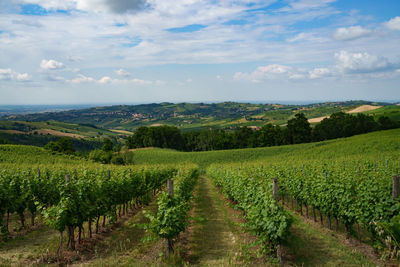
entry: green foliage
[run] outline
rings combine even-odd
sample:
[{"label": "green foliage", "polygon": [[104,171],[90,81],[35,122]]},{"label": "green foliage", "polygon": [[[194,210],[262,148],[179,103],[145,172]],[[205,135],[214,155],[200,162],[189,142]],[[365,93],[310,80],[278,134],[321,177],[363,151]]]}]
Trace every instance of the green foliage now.
[{"label": "green foliage", "polygon": [[299,113],[295,115],[295,118],[289,120],[287,124],[287,137],[290,144],[294,144],[310,142],[311,140],[311,128],[310,124],[307,119],[303,113]]},{"label": "green foliage", "polygon": [[290,215],[279,206],[273,198],[272,193],[272,182],[266,183],[262,177],[255,176],[256,173],[250,172],[239,167],[241,165],[231,166],[212,165],[207,170],[207,175],[212,178],[217,186],[219,186],[228,198],[236,202],[238,206],[246,213],[246,225],[249,231],[256,235],[264,251],[268,253],[272,251],[276,250],[278,244],[283,243],[288,238],[290,226],[293,220]]},{"label": "green foliage", "polygon": [[47,149],[51,151],[64,153],[67,154],[73,154],[75,151],[72,140],[69,138],[63,137],[54,142],[49,142],[45,147],[45,149]]},{"label": "green foliage", "polygon": [[104,139],[103,143],[102,150],[106,152],[110,152],[113,151],[113,147],[114,145],[111,139],[105,138],[107,139]]},{"label": "green foliage", "polygon": [[158,199],[158,213],[155,215],[149,213],[145,215],[150,219],[150,223],[148,227],[156,236],[163,238],[174,239],[188,226],[188,213],[191,207],[190,201],[192,197],[192,193],[199,174],[196,166],[187,166],[187,167],[179,169],[178,173],[173,180],[175,183],[174,195],[170,196],[167,192],[161,194]]},{"label": "green foliage", "polygon": [[[43,214],[48,224],[58,231],[64,231],[66,227],[80,227],[90,219],[94,219],[100,216],[107,216],[114,219],[117,207],[132,201],[140,202],[145,201],[152,192],[159,187],[177,171],[173,166],[161,166],[143,167],[132,170],[126,167],[110,167],[106,168],[99,165],[86,164],[86,166],[48,165],[40,166],[40,173],[38,166],[27,165],[21,166],[3,165],[0,172],[0,219],[6,212],[22,214],[28,209],[32,212],[38,210]],[[69,179],[65,179],[68,173]]]},{"label": "green foliage", "polygon": [[97,149],[95,149],[89,153],[89,159],[95,161],[93,162],[97,162],[105,164],[110,163],[110,162],[112,158],[112,154],[111,152],[107,152],[103,150]]},{"label": "green foliage", "polygon": [[183,147],[182,137],[180,132],[178,128],[170,126],[159,126],[155,127],[139,127],[132,136],[128,137],[127,141],[127,145],[129,148],[152,147],[170,148],[177,149],[182,149]]},{"label": "green foliage", "polygon": [[117,165],[124,165],[125,163],[124,157],[122,155],[118,154],[114,155],[113,155],[111,159],[110,163]]}]

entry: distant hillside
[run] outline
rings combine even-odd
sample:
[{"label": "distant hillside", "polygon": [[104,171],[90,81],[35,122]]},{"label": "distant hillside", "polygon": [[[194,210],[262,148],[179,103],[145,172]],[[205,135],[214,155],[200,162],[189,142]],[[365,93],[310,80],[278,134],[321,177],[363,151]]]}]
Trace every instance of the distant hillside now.
[{"label": "distant hillside", "polygon": [[62,137],[72,137],[75,148],[79,151],[85,151],[94,149],[102,146],[102,140],[106,137],[115,139],[119,139],[121,135],[125,136],[127,134],[120,134],[96,127],[97,126],[86,124],[76,124],[54,121],[26,122],[28,121],[12,121],[0,120],[0,140],[6,140],[7,143],[41,146],[46,145],[49,141],[54,141]]},{"label": "distant hillside", "polygon": [[[185,130],[191,130],[202,129],[211,127],[218,128],[226,128],[241,126],[251,126],[255,127],[270,123],[280,125],[284,124],[297,113],[302,112],[309,118],[314,118],[326,116],[338,111],[348,111],[362,105],[387,106],[391,104],[365,101],[349,101],[345,102],[331,102],[303,105],[258,104],[227,102],[210,104],[200,103],[179,103],[177,104],[169,103],[131,105],[122,105],[99,107],[56,112],[51,112],[21,115],[3,117],[8,120],[27,121],[57,121],[78,124],[84,124],[111,130],[128,131],[133,131],[140,126],[153,126],[162,124],[173,125]],[[395,112],[400,112],[399,106],[394,106],[399,108]]]}]

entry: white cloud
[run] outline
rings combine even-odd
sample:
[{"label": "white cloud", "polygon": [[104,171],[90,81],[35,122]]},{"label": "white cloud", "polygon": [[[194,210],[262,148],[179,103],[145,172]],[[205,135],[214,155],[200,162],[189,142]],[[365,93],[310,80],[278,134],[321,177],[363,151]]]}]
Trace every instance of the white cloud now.
[{"label": "white cloud", "polygon": [[120,76],[125,77],[130,77],[131,75],[132,74],[127,71],[123,69],[118,69],[120,70],[116,70],[115,73]]},{"label": "white cloud", "polygon": [[287,78],[296,79],[300,78],[301,73],[296,73],[299,71],[294,70],[292,67],[283,65],[275,64],[264,66],[259,66],[256,70],[251,73],[246,73],[238,72],[234,74],[234,80],[249,80],[256,83],[260,82],[264,80],[273,79],[282,79]]},{"label": "white cloud", "polygon": [[[152,84],[152,81],[143,80],[135,78],[129,81],[130,82],[135,84],[144,85],[148,85]],[[157,84],[163,83],[161,81],[157,81],[156,85]]]},{"label": "white cloud", "polygon": [[386,27],[387,27],[392,30],[400,30],[400,16],[396,16],[398,17],[393,18],[387,22],[385,23]]},{"label": "white cloud", "polygon": [[333,35],[333,38],[337,40],[344,41],[352,40],[367,36],[369,36],[372,32],[373,31],[360,27],[362,26],[350,26],[352,27],[344,28],[338,28]]},{"label": "white cloud", "polygon": [[98,82],[102,84],[104,84],[111,83],[112,81],[112,79],[110,77],[106,76],[105,76],[101,78]]},{"label": "white cloud", "polygon": [[18,24],[28,26],[35,27],[39,28],[44,26],[40,23],[34,20],[17,19],[16,20],[12,20],[13,25],[14,24]]},{"label": "white cloud", "polygon": [[335,53],[336,65],[340,72],[347,73],[369,73],[383,71],[389,71],[394,69],[397,64],[391,63],[386,57],[372,55],[365,52],[363,53],[352,53],[345,51],[340,51],[339,53]]},{"label": "white cloud", "polygon": [[62,63],[55,60],[50,59],[50,60],[43,59],[41,62],[40,67],[45,70],[57,70],[65,68],[65,65]]},{"label": "white cloud", "polygon": [[309,72],[309,77],[312,79],[314,79],[329,76],[331,74],[331,70],[327,68],[316,68]]},{"label": "white cloud", "polygon": [[[154,83],[152,81],[144,80],[136,78],[130,79],[112,79],[112,78],[108,76],[104,76],[98,80],[92,77],[88,77],[84,75],[80,74],[74,79],[68,81],[73,84],[88,83],[110,84],[127,84],[146,85],[150,85]],[[154,84],[161,84],[159,80]]]},{"label": "white cloud", "polygon": [[296,0],[291,0],[289,6],[287,7],[282,8],[281,11],[294,11],[312,9],[324,7],[333,2],[335,2],[338,0],[302,0],[294,1]]},{"label": "white cloud", "polygon": [[31,80],[31,76],[29,74],[25,73],[19,73],[14,71],[10,69],[0,69],[0,81],[13,81],[22,82],[26,82]]},{"label": "white cloud", "polygon": [[265,66],[260,66],[250,73],[237,72],[233,75],[234,80],[245,80],[257,83],[268,80],[292,80],[307,79],[330,78],[328,77],[336,78],[345,76],[360,75],[369,75],[369,77],[380,78],[389,77],[399,71],[398,69],[400,64],[392,63],[386,58],[373,55],[366,53],[352,53],[345,51],[340,51],[334,55],[336,62],[335,64],[328,67],[318,67],[310,70],[277,64],[273,64]]},{"label": "white cloud", "polygon": [[79,74],[77,78],[70,80],[71,83],[76,84],[92,82],[95,82],[95,79],[94,78],[85,76],[81,74]]}]

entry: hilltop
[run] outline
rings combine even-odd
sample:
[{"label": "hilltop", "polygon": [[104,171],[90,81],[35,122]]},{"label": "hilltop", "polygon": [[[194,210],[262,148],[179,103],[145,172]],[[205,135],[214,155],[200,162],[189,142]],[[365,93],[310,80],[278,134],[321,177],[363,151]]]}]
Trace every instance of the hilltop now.
[{"label": "hilltop", "polygon": [[[335,112],[344,111],[348,111],[364,105],[377,106],[383,106],[372,111],[379,113],[391,106],[391,111],[400,114],[400,106],[392,105],[388,103],[365,101],[347,101],[345,102],[330,102],[302,105],[262,104],[239,103],[233,102],[214,103],[210,104],[204,103],[159,103],[135,105],[119,105],[79,109],[57,112],[50,112],[7,116],[3,117],[8,120],[25,121],[56,121],[88,125],[110,130],[125,131],[132,131],[141,126],[156,126],[164,124],[178,127],[185,131],[209,128],[220,128],[227,129],[240,126],[247,126],[258,127],[270,123],[278,125],[283,125],[297,113],[303,112],[307,118],[315,118],[328,116]],[[130,134],[125,132],[118,132],[121,133]]]}]

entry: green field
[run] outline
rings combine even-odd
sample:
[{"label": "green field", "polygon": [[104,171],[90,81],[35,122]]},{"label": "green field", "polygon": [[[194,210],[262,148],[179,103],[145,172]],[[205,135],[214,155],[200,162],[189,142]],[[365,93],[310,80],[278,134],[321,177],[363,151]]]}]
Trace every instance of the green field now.
[{"label": "green field", "polygon": [[195,163],[204,168],[213,163],[251,162],[257,160],[262,160],[271,162],[284,160],[290,162],[292,159],[301,157],[304,161],[316,159],[331,160],[343,160],[355,158],[362,158],[370,160],[379,159],[386,159],[397,160],[400,156],[400,129],[395,130],[381,131],[352,137],[305,144],[280,146],[276,147],[239,149],[219,151],[195,152],[180,152],[172,150],[160,149],[159,148],[138,150],[133,152],[134,163],[138,164],[147,163],[173,163],[180,162]]}]

